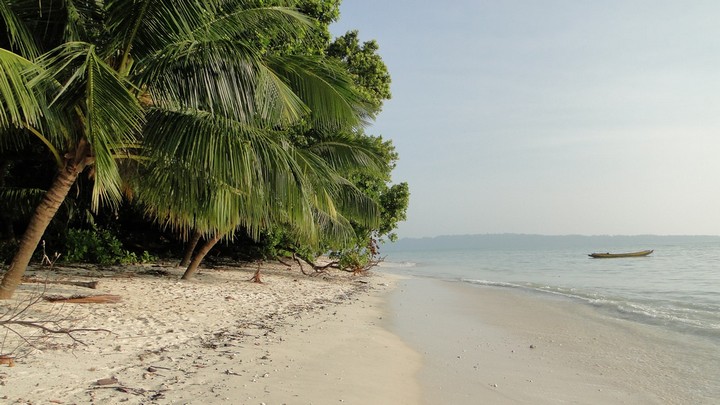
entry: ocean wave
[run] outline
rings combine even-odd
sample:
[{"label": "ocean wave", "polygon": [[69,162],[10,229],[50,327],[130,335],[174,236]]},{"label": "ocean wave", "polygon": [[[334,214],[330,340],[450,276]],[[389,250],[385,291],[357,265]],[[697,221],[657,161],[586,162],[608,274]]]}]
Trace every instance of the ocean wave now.
[{"label": "ocean wave", "polygon": [[506,282],[500,282],[484,280],[470,279],[460,279],[459,281],[466,283],[477,285],[485,286],[502,287],[519,288],[523,288],[524,286],[517,284],[510,283]]},{"label": "ocean wave", "polygon": [[417,263],[409,261],[397,262],[386,261],[379,263],[378,267],[385,268],[409,268],[416,267]]},{"label": "ocean wave", "polygon": [[697,331],[709,332],[714,335],[720,332],[720,319],[718,315],[719,307],[694,304],[692,308],[676,303],[661,301],[640,302],[618,297],[608,297],[598,292],[579,291],[574,288],[566,288],[539,284],[525,283],[524,284],[476,279],[460,279],[459,281],[475,285],[519,289],[555,295],[583,302],[598,308],[615,313],[619,317],[652,324],[675,325],[676,328],[683,329],[691,328]]}]

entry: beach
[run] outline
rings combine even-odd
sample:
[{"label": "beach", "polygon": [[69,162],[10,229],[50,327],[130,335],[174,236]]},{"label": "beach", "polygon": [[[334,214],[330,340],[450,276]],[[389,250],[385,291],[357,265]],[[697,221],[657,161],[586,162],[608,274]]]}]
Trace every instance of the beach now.
[{"label": "beach", "polygon": [[[671,334],[662,329],[610,317],[585,304],[561,297],[507,288],[471,285],[434,279],[412,278],[401,281],[390,299],[395,331],[423,355],[424,366],[418,375],[425,404],[449,403],[538,404],[713,404],[720,395],[720,385],[715,368],[705,369],[703,364],[695,363],[691,359],[704,356],[711,368],[718,358],[717,347],[710,343],[690,342],[687,335]],[[703,347],[704,353],[689,353]]]},{"label": "beach", "polygon": [[[589,307],[569,300],[502,288],[471,286],[439,280],[384,273],[381,268],[362,276],[335,271],[311,277],[280,265],[263,266],[263,284],[248,282],[257,266],[204,268],[193,282],[177,281],[181,271],[171,266],[149,266],[108,271],[86,270],[59,271],[48,276],[54,280],[93,280],[99,283],[96,291],[48,282],[46,294],[111,294],[119,297],[119,302],[84,304],[38,302],[28,314],[67,318],[71,327],[108,330],[75,334],[82,344],[62,336],[36,342],[38,349],[16,359],[14,367],[0,366],[0,398],[3,404],[79,404],[102,403],[154,404],[476,404],[658,404],[711,403],[718,393],[716,378],[683,362],[683,353],[671,337],[647,327],[606,317]],[[24,284],[20,296],[29,294],[41,284]],[[711,346],[707,356],[718,356]],[[6,339],[4,353],[13,344]]]},{"label": "beach", "polygon": [[[119,302],[83,304],[38,302],[29,309],[26,319],[67,319],[63,327],[103,329],[108,331],[75,333],[82,344],[62,336],[34,342],[38,349],[22,355],[22,350],[17,351],[14,367],[0,366],[0,402],[15,404],[87,404],[91,403],[162,404],[322,404],[339,403],[414,404],[420,401],[420,391],[414,376],[420,366],[420,356],[383,327],[384,297],[396,278],[371,273],[362,277],[336,271],[311,277],[280,265],[263,265],[263,284],[248,282],[257,266],[247,267],[223,267],[201,271],[193,282],[179,282],[181,270],[170,266],[151,266],[98,271],[77,269],[33,272],[35,278],[47,277],[53,281],[84,280],[99,281],[97,290],[57,284],[24,284],[15,301],[2,302],[4,312],[41,288],[47,288],[44,294],[69,296],[108,294],[119,297]],[[3,354],[19,343],[9,335],[4,344]]]}]

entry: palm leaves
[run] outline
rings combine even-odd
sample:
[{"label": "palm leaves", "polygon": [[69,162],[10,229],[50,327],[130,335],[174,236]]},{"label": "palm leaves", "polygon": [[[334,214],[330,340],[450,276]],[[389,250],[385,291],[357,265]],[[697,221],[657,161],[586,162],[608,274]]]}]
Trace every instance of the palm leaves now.
[{"label": "palm leaves", "polygon": [[[340,240],[350,238],[349,218],[370,223],[377,219],[377,207],[335,171],[344,164],[372,165],[372,157],[351,145],[326,144],[303,150],[293,147],[281,132],[290,125],[307,122],[326,133],[358,125],[370,114],[346,73],[338,64],[318,57],[270,55],[264,47],[268,40],[293,39],[313,25],[309,19],[291,8],[250,6],[246,1],[145,0],[63,1],[60,5],[21,0],[0,2],[0,16],[6,24],[6,40],[15,52],[0,48],[0,146],[21,142],[18,135],[33,136],[43,141],[59,163],[61,187],[53,187],[53,199],[41,206],[53,213],[79,173],[88,165],[94,180],[92,206],[119,204],[124,180],[135,188],[149,215],[181,232],[200,231],[217,239],[241,227],[254,236],[275,224],[290,224],[301,237],[315,241],[325,234]],[[3,297],[14,287],[5,281],[22,274],[28,262],[15,259],[0,288]],[[44,219],[33,224],[34,236],[25,238],[21,250],[33,249],[47,224]],[[137,175],[123,179],[119,160],[136,159],[140,164]],[[50,50],[37,59],[38,50]]]},{"label": "palm leaves", "polygon": [[42,114],[41,104],[28,84],[34,75],[34,65],[28,60],[10,51],[0,48],[0,129],[12,126],[21,127],[26,124],[36,125]]}]

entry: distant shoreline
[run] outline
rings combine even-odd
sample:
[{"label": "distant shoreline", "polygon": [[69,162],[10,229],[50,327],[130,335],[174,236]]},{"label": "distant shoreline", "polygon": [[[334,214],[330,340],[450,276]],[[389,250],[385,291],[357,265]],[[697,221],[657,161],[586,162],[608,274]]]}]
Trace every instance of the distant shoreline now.
[{"label": "distant shoreline", "polygon": [[446,235],[442,236],[417,238],[402,238],[395,242],[386,244],[381,247],[382,253],[390,253],[399,251],[434,250],[459,250],[472,248],[477,249],[494,249],[545,248],[580,248],[591,251],[610,250],[617,248],[632,247],[641,250],[646,248],[651,249],[658,246],[679,244],[720,243],[720,236],[710,235],[556,235],[522,234],[507,233],[507,234]]}]

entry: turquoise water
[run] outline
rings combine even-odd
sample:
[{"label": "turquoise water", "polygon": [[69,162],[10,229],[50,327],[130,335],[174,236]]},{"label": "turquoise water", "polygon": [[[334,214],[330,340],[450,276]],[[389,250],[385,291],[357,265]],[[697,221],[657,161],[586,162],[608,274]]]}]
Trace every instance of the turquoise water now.
[{"label": "turquoise water", "polygon": [[[469,243],[462,249],[433,249],[427,239],[421,244],[403,243],[385,248],[386,260],[381,266],[390,272],[441,279],[465,283],[531,290],[539,293],[567,297],[616,317],[665,328],[720,344],[720,238],[652,238],[638,239],[628,238],[603,240],[604,245],[599,246],[597,239],[579,237],[565,240],[570,247],[558,247],[558,239],[548,239],[553,243],[543,243],[543,238],[523,243],[521,247],[502,247],[503,243]],[[593,252],[606,252],[633,251],[654,248],[654,254],[641,258],[591,259],[587,255]]]}]

